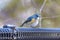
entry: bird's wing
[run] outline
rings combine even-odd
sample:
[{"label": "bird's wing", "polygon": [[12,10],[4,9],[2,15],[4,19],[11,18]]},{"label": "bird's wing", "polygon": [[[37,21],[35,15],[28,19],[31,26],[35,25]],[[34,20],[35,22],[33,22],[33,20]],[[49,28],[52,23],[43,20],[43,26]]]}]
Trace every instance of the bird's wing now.
[{"label": "bird's wing", "polygon": [[27,19],[21,26],[22,26],[26,23],[30,22],[32,18],[30,17],[28,18]]},{"label": "bird's wing", "polygon": [[27,19],[21,26],[22,26],[26,23],[30,22],[33,23],[35,21],[34,16],[32,16],[28,18]]}]

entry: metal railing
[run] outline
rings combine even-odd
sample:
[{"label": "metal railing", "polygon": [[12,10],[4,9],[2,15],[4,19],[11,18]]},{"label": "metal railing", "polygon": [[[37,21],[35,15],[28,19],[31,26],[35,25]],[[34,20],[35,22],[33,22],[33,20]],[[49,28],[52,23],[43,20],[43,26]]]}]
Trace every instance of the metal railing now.
[{"label": "metal railing", "polygon": [[52,29],[44,28],[21,28],[9,27],[2,27],[4,28],[0,28],[0,40],[60,40],[60,28],[56,28],[54,29],[50,28]]}]

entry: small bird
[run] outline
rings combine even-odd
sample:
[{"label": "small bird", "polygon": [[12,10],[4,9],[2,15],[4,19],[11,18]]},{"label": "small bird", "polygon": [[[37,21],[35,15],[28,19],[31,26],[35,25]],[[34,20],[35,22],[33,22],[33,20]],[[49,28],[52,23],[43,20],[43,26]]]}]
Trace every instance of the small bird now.
[{"label": "small bird", "polygon": [[40,18],[39,13],[38,15],[37,13],[27,18],[27,20],[20,26],[21,28],[24,24],[28,23],[32,23],[29,25],[33,28],[37,26],[39,22],[39,16]]}]

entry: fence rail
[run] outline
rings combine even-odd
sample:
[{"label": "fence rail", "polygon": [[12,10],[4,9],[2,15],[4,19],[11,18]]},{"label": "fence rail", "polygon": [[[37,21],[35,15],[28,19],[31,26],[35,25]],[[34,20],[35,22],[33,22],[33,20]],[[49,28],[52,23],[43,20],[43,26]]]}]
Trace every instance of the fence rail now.
[{"label": "fence rail", "polygon": [[20,28],[10,27],[12,28],[8,27],[2,27],[4,28],[0,28],[0,40],[60,40],[60,28],[54,28],[56,29],[52,28],[48,29],[49,28]]}]

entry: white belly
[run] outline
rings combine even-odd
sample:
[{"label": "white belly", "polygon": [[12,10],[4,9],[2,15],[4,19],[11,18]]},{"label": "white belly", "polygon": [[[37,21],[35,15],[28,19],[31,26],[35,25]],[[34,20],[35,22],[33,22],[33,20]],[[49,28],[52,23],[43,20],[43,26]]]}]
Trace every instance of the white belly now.
[{"label": "white belly", "polygon": [[33,24],[32,22],[31,27],[33,27],[33,28],[37,26],[39,22],[39,18],[37,18],[37,19]]}]

